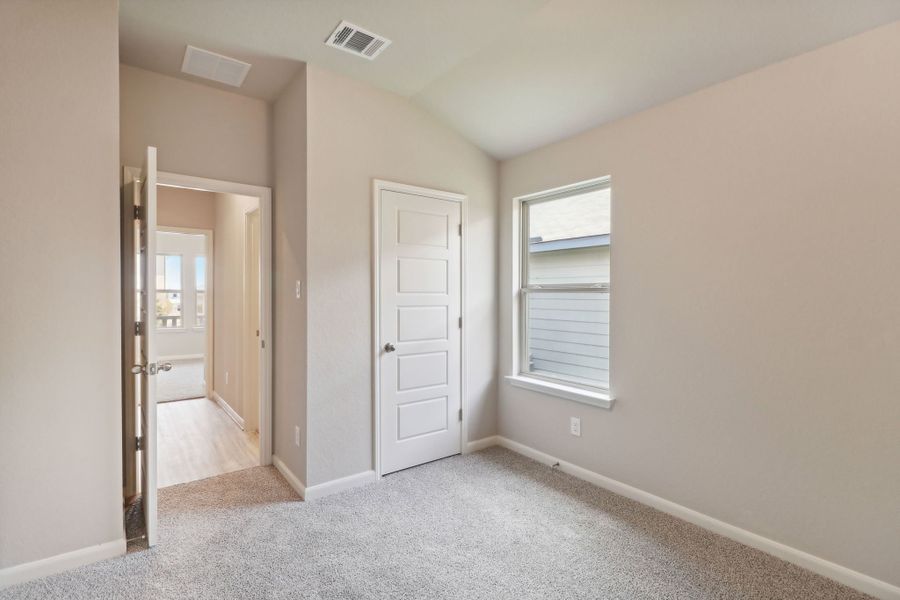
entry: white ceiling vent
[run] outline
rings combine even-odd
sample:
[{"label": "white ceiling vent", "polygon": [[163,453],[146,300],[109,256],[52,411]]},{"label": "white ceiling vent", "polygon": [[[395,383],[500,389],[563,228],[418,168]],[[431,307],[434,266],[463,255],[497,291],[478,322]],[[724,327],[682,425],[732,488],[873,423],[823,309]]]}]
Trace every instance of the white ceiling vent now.
[{"label": "white ceiling vent", "polygon": [[250,64],[212,52],[187,45],[182,66],[182,72],[240,88],[251,67]]},{"label": "white ceiling vent", "polygon": [[373,60],[391,44],[390,40],[345,21],[342,21],[326,41],[326,45],[360,56],[369,60]]}]

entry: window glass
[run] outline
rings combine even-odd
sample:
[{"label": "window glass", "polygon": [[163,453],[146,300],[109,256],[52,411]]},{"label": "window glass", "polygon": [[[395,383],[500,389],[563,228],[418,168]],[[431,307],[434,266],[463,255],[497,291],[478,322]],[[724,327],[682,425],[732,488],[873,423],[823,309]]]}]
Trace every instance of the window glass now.
[{"label": "window glass", "polygon": [[522,208],[523,228],[523,265],[520,313],[523,320],[521,372],[533,376],[571,383],[586,387],[609,389],[609,325],[610,261],[610,189],[607,183],[576,191],[576,192],[525,201]]},{"label": "window glass", "polygon": [[182,257],[178,255],[159,254],[156,258],[156,312],[157,328],[183,328],[182,293]]}]

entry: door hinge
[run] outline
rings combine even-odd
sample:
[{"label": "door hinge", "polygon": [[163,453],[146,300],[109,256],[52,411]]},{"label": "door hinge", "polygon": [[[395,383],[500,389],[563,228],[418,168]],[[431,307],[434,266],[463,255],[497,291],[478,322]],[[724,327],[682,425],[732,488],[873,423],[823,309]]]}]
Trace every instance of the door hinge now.
[{"label": "door hinge", "polygon": [[463,411],[461,407],[458,412],[458,419],[460,422],[462,421]]},{"label": "door hinge", "polygon": [[135,451],[139,451],[144,449],[144,438],[143,436],[139,436],[135,438]]},{"label": "door hinge", "polygon": [[462,224],[459,224],[458,227],[458,235],[461,236],[462,234]]},{"label": "door hinge", "polygon": [[261,348],[264,349],[266,348],[265,340],[261,340],[260,342],[261,344]]},{"label": "door hinge", "polygon": [[462,328],[462,317],[460,316],[458,320],[458,327],[461,328]]},{"label": "door hinge", "polygon": [[134,219],[137,220],[142,220],[144,217],[144,207],[141,205],[135,205],[134,208]]},{"label": "door hinge", "polygon": [[140,321],[136,321],[135,323],[134,334],[136,336],[140,336],[144,335],[144,323]]}]

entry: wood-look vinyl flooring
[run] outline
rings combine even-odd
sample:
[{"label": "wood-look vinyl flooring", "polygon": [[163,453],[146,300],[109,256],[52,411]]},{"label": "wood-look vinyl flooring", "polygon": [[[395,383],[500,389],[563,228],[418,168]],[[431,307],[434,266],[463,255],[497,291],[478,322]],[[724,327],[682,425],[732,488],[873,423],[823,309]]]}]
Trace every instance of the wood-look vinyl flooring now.
[{"label": "wood-look vinyl flooring", "polygon": [[259,438],[256,432],[245,432],[210,398],[195,399],[158,404],[158,484],[160,488],[219,475],[259,465]]}]

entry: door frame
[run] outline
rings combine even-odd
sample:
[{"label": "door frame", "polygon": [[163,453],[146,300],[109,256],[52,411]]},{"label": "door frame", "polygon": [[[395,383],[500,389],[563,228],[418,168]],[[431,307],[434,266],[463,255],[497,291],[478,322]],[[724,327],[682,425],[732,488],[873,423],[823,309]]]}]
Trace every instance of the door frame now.
[{"label": "door frame", "polygon": [[272,372],[274,346],[272,342],[272,285],[273,281],[272,262],[272,188],[159,171],[157,185],[186,188],[212,192],[258,197],[259,201],[260,219],[260,292],[261,332],[259,397],[260,401],[259,427],[260,431],[259,440],[259,464],[264,466],[272,464],[273,431]]},{"label": "door frame", "polygon": [[[204,375],[206,390],[206,397],[210,397],[213,387],[212,371],[213,363],[213,336],[214,318],[213,314],[214,292],[214,231],[210,229],[159,225],[158,223],[155,231],[160,232],[179,233],[191,235],[203,235],[205,239],[207,264],[206,269],[206,283],[207,305],[206,324],[204,328],[205,338]],[[163,357],[159,360],[176,360],[181,357]]]},{"label": "door frame", "polygon": [[[249,304],[248,300],[254,291],[248,286],[249,247],[248,242],[251,215],[258,212],[260,245],[262,242],[262,215],[261,206],[243,211],[241,246],[241,264],[242,268],[241,283],[241,313],[239,366],[240,374],[241,398],[242,406],[246,405],[247,391],[249,387],[247,383],[248,354],[248,347],[254,338],[261,340],[263,335],[262,326],[262,318],[260,318],[260,328],[258,336],[251,336],[248,332],[248,325],[251,317],[247,308]],[[260,405],[260,413],[257,417],[257,426],[262,434],[261,406],[264,398],[258,394],[257,398]],[[262,263],[260,252],[259,256],[260,260],[257,265],[260,289],[262,285]],[[262,298],[258,295],[257,302],[262,313]],[[262,370],[258,367],[257,375],[260,380],[263,375]],[[247,418],[245,414],[244,419],[246,432]]]},{"label": "door frame", "polygon": [[372,226],[372,388],[373,404],[373,469],[378,480],[382,478],[381,449],[380,341],[380,296],[381,286],[380,273],[381,192],[390,191],[459,203],[462,230],[460,244],[460,312],[463,325],[460,332],[460,388],[462,415],[460,430],[460,453],[466,453],[468,437],[467,350],[466,290],[467,266],[467,195],[377,179],[373,179]]}]

